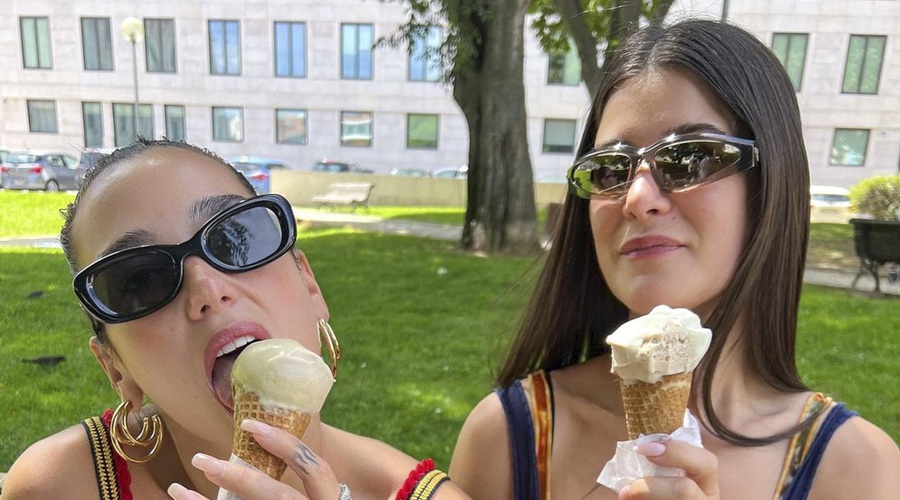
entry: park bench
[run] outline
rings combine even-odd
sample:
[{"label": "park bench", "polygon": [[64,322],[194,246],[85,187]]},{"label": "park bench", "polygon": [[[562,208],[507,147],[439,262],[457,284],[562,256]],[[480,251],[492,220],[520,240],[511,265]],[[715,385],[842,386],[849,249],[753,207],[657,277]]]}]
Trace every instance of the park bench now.
[{"label": "park bench", "polygon": [[321,195],[313,196],[312,201],[317,204],[317,208],[321,208],[324,206],[329,206],[333,208],[337,205],[349,205],[353,211],[360,207],[365,207],[367,211],[369,210],[368,201],[374,184],[370,183],[335,183],[330,185],[326,193]]},{"label": "park bench", "polygon": [[871,273],[875,281],[875,292],[881,293],[878,271],[881,266],[890,263],[896,265],[900,264],[900,221],[888,221],[855,218],[850,220],[854,230],[854,245],[856,253],[860,260],[860,268],[851,286],[855,290],[856,285],[861,276],[867,272]]}]

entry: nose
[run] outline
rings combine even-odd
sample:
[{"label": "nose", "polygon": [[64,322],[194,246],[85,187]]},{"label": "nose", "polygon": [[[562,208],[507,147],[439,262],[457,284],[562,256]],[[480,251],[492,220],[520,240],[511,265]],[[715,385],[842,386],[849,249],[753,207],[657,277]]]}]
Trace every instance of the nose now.
[{"label": "nose", "polygon": [[229,275],[214,268],[198,256],[187,257],[184,263],[184,278],[182,292],[186,297],[186,305],[189,318],[196,321],[202,320],[232,303],[236,297]]},{"label": "nose", "polygon": [[671,208],[671,201],[668,195],[662,191],[653,176],[650,166],[646,161],[642,161],[634,173],[634,177],[626,193],[623,206],[623,214],[627,217],[639,219],[667,213]]}]

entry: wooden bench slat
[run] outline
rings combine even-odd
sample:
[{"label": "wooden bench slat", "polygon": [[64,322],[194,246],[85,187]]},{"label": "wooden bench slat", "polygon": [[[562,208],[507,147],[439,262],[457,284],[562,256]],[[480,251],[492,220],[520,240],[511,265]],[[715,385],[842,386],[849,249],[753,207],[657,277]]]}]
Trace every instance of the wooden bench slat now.
[{"label": "wooden bench slat", "polygon": [[318,208],[325,206],[333,206],[338,204],[349,205],[355,211],[358,207],[363,206],[368,210],[368,202],[371,192],[374,187],[373,183],[337,183],[330,185],[326,193],[312,197],[312,201],[318,204]]}]

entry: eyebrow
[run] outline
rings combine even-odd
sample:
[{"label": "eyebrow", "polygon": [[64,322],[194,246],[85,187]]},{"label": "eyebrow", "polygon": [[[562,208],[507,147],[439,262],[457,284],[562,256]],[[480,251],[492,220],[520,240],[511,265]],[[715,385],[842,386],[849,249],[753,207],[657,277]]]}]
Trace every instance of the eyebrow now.
[{"label": "eyebrow", "polygon": [[[234,194],[204,197],[193,204],[189,212],[190,220],[195,223],[204,223],[214,216],[227,208],[246,199],[242,196]],[[144,229],[136,229],[125,233],[99,254],[98,259],[119,251],[140,246],[150,245],[159,240],[155,232]]]},{"label": "eyebrow", "polygon": [[[668,129],[662,136],[664,138],[673,135],[679,135],[701,133],[713,133],[725,135],[731,135],[710,123],[686,123]],[[617,137],[595,144],[588,153],[607,148],[618,144],[629,145],[624,139]]]}]

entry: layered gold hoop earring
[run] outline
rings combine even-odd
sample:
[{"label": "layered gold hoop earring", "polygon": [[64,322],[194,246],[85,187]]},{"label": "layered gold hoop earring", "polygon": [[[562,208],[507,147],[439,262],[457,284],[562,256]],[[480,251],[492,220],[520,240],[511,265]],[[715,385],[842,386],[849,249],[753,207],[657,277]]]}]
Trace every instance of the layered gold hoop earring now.
[{"label": "layered gold hoop earring", "polygon": [[341,356],[341,349],[337,338],[332,328],[325,319],[319,319],[317,325],[317,329],[321,341],[326,347],[329,353],[330,359],[330,366],[333,378],[335,379],[338,371],[338,361]]},{"label": "layered gold hoop earring", "polygon": [[[141,464],[149,461],[154,458],[159,451],[163,440],[163,424],[160,416],[144,417],[142,421],[142,427],[138,436],[134,436],[128,428],[127,417],[132,407],[130,400],[124,400],[117,407],[113,413],[110,423],[110,432],[112,445],[117,453],[129,462]],[[144,456],[135,458],[125,453],[124,446],[143,448],[151,448]]]}]

